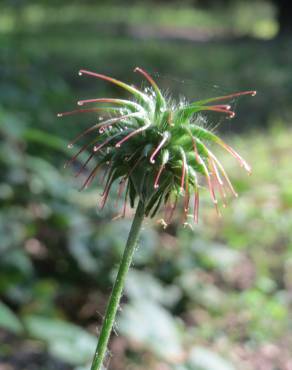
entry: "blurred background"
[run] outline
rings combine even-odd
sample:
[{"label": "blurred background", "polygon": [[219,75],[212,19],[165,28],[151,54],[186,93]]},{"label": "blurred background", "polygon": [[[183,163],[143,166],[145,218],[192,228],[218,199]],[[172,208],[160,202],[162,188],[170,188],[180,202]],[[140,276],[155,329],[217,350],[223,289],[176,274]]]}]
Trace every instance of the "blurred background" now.
[{"label": "blurred background", "polygon": [[248,178],[231,157],[218,153],[231,176],[240,198],[232,201],[220,220],[213,209],[207,191],[203,191],[200,223],[192,230],[181,227],[179,215],[165,231],[154,219],[146,221],[128,280],[106,364],[108,370],[292,370],[291,306],[292,302],[292,132],[291,127],[292,67],[292,4],[287,0],[252,0],[111,1],[1,0],[0,5],[0,202],[0,370],[85,370],[89,367],[114,275],[129,231],[132,215],[129,210],[125,219],[112,221],[117,212],[114,193],[103,213],[98,208],[101,189],[96,181],[87,191],[78,192],[83,180],[73,176],[74,168],[64,169],[63,164],[72,155],[67,146],[68,141],[90,124],[93,116],[56,117],[57,112],[75,109],[77,99],[122,96],[123,92],[105,82],[76,75],[80,67],[107,74],[140,86],[142,80],[132,71],[137,65],[151,72],[162,88],[175,97],[185,96],[189,99],[214,96],[247,89],[256,89],[259,94],[255,98],[244,97],[233,102],[237,115],[232,121],[213,116],[208,123],[251,163],[254,174]]}]

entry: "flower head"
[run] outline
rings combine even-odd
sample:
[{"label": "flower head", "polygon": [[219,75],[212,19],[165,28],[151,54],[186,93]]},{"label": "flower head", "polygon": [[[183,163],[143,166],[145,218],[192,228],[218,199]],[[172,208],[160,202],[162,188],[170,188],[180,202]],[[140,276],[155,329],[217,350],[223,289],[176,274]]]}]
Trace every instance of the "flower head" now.
[{"label": "flower head", "polygon": [[[80,70],[78,75],[86,75],[107,81],[120,87],[131,94],[132,99],[99,98],[78,101],[79,106],[90,106],[87,108],[58,114],[59,117],[78,113],[94,112],[106,116],[77,136],[68,146],[72,148],[76,142],[87,137],[91,137],[67,163],[73,163],[82,152],[89,150],[90,154],[77,175],[81,173],[92,159],[96,159],[95,166],[88,175],[82,187],[86,188],[101,170],[104,174],[105,186],[102,196],[101,207],[104,207],[113,183],[118,182],[118,197],[124,196],[123,215],[128,197],[133,208],[138,197],[145,203],[145,215],[153,217],[163,204],[165,211],[164,223],[170,223],[179,198],[183,198],[184,209],[183,213],[185,221],[191,207],[190,202],[193,197],[192,211],[194,222],[198,223],[199,199],[199,191],[202,176],[205,178],[213,202],[218,213],[217,193],[221,196],[224,207],[227,189],[235,196],[237,196],[229,178],[220,162],[210,149],[209,144],[216,143],[231,154],[247,172],[251,172],[250,166],[237,152],[211,131],[203,127],[201,112],[212,111],[227,115],[231,118],[235,115],[227,101],[242,95],[255,95],[256,91],[245,91],[223,96],[189,102],[182,101],[177,104],[170,100],[165,98],[156,83],[149,74],[139,67],[134,70],[142,75],[150,85],[143,91],[116,79],[100,74],[85,70]],[[91,103],[98,106],[90,107]]]}]

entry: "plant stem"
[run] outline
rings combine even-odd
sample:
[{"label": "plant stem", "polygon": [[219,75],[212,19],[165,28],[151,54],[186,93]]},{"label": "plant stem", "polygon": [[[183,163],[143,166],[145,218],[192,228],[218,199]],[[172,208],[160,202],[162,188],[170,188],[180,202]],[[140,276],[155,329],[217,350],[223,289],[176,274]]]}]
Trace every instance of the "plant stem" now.
[{"label": "plant stem", "polygon": [[103,322],[91,368],[91,370],[100,370],[103,363],[107,348],[108,343],[116,315],[128,271],[132,261],[133,256],[144,217],[144,203],[140,200],[135,214],[126,245],[115,282],[112,291],[107,307],[105,317]]}]

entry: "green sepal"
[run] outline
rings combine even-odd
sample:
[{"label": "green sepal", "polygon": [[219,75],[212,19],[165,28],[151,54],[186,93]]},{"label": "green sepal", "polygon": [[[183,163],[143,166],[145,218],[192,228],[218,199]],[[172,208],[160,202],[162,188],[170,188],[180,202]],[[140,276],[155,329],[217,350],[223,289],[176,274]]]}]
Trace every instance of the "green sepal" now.
[{"label": "green sepal", "polygon": [[134,208],[135,204],[135,201],[137,194],[136,190],[131,177],[129,177],[129,196],[130,204],[131,208]]}]

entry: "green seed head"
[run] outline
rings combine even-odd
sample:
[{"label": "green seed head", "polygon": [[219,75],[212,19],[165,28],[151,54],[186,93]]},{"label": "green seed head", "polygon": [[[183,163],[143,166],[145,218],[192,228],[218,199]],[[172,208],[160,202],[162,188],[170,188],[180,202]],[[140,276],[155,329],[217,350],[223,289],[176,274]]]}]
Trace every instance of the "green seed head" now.
[{"label": "green seed head", "polygon": [[105,186],[100,207],[104,207],[113,183],[118,182],[118,197],[124,196],[125,201],[122,214],[124,214],[127,199],[129,199],[131,207],[135,206],[136,199],[141,199],[145,205],[145,216],[153,217],[163,204],[165,210],[164,225],[168,224],[171,220],[179,198],[183,199],[184,206],[183,211],[185,223],[191,207],[190,202],[193,197],[192,212],[195,224],[198,222],[199,198],[199,190],[202,176],[206,180],[212,200],[218,212],[217,201],[217,192],[221,197],[225,206],[226,190],[230,190],[236,197],[237,195],[221,163],[211,150],[208,144],[216,143],[237,159],[240,165],[250,172],[250,167],[240,155],[212,132],[203,127],[201,111],[213,111],[226,114],[231,118],[235,115],[230,105],[223,103],[239,95],[255,95],[256,91],[246,91],[224,96],[201,100],[190,103],[182,101],[175,105],[164,97],[154,80],[142,68],[136,68],[135,72],[141,73],[149,83],[149,87],[142,91],[123,82],[107,76],[84,70],[80,70],[79,75],[89,75],[113,83],[128,91],[133,96],[131,100],[108,98],[99,98],[79,101],[78,106],[96,104],[98,106],[57,114],[61,116],[85,112],[95,112],[106,116],[77,136],[67,147],[71,147],[79,140],[90,137],[77,153],[70,159],[68,163],[74,162],[82,151],[89,150],[90,154],[87,160],[82,166],[77,175],[83,171],[91,159],[95,158],[96,162],[95,166],[83,184],[83,188],[87,187],[101,170],[105,173]]}]

